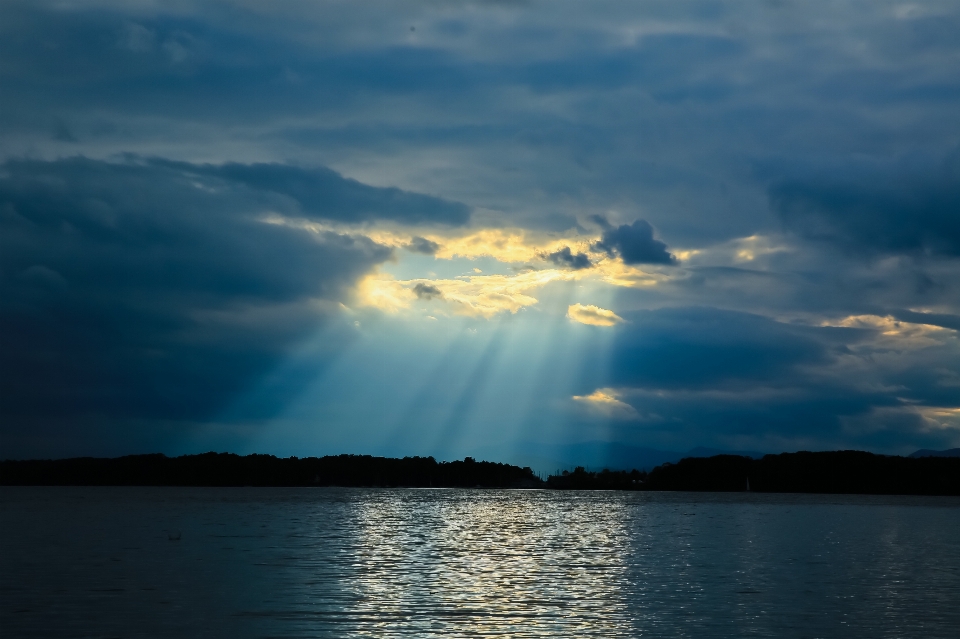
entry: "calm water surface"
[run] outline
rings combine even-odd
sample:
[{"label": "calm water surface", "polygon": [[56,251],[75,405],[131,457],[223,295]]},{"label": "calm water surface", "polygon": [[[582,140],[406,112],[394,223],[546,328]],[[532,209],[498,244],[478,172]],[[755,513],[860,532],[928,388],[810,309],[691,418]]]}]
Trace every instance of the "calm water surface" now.
[{"label": "calm water surface", "polygon": [[960,499],[788,495],[375,489],[1,488],[0,501],[0,633],[4,637],[692,637],[960,637]]}]

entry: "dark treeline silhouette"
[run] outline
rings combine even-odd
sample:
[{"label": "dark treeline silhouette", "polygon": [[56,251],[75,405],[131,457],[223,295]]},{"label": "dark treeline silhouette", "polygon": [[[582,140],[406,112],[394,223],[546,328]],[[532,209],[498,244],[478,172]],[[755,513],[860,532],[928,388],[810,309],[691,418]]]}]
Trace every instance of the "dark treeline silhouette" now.
[{"label": "dark treeline silhouette", "polygon": [[708,458],[686,458],[675,464],[665,464],[651,470],[644,487],[650,490],[706,491],[753,491],[760,492],[943,495],[960,495],[960,458],[940,457],[915,458],[879,455],[858,451],[834,451],[830,452],[803,452],[764,456],[760,459],[730,455],[720,455]]},{"label": "dark treeline silhouette", "polygon": [[564,490],[643,490],[646,485],[644,481],[647,477],[647,473],[635,469],[629,472],[625,471],[613,471],[606,469],[599,472],[591,472],[582,467],[576,467],[573,472],[564,471],[557,475],[550,475],[546,483],[548,488]]},{"label": "dark treeline silhouette", "polygon": [[171,458],[161,454],[128,456],[116,458],[79,458],[56,460],[0,461],[0,485],[127,485],[150,486],[242,486],[473,487],[498,488],[543,486],[531,469],[492,462],[478,462],[469,457],[462,461],[438,462],[433,457],[408,457],[400,459],[353,455],[301,458],[279,458],[268,455],[239,456],[235,454],[211,453]]},{"label": "dark treeline silhouette", "polygon": [[433,457],[408,457],[401,459],[354,455],[303,458],[209,453],[171,458],[160,454],[111,458],[80,458],[56,460],[0,461],[0,485],[128,485],[151,486],[311,486],[542,488],[574,490],[754,491],[761,492],[947,495],[960,495],[960,457],[899,457],[852,451],[784,453],[756,459],[733,455],[719,455],[707,458],[686,458],[675,464],[664,464],[647,473],[635,470],[590,472],[582,467],[552,475],[544,483],[528,468],[472,460],[437,462]]}]

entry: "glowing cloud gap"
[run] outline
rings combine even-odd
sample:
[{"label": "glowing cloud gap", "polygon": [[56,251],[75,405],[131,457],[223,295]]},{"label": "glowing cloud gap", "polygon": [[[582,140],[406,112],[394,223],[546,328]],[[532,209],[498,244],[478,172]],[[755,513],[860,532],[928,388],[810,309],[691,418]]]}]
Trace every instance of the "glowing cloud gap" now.
[{"label": "glowing cloud gap", "polygon": [[613,326],[625,320],[612,311],[593,305],[583,305],[578,303],[569,306],[568,309],[567,317],[574,321],[588,325],[607,327]]},{"label": "glowing cloud gap", "polygon": [[865,315],[853,315],[837,320],[828,320],[821,322],[821,326],[832,326],[875,331],[876,335],[875,339],[856,346],[850,346],[853,350],[876,347],[882,344],[900,350],[915,350],[944,345],[949,342],[956,342],[958,331],[940,326],[899,320],[891,316]]},{"label": "glowing cloud gap", "polygon": [[575,395],[571,398],[587,407],[593,412],[597,412],[607,417],[625,419],[635,419],[639,418],[639,414],[633,406],[619,400],[616,392],[612,389],[602,388],[604,389],[598,389],[589,395],[583,396]]},{"label": "glowing cloud gap", "polygon": [[430,296],[436,301],[445,303],[452,314],[474,317],[491,318],[501,313],[517,313],[520,309],[539,303],[529,293],[555,281],[567,281],[576,279],[575,271],[545,270],[528,272],[515,275],[472,275],[449,279],[395,280],[384,274],[371,276],[362,281],[358,289],[358,297],[361,305],[374,307],[389,312],[397,312],[408,307],[417,300],[424,301],[425,293],[442,291],[442,300],[439,295]]}]

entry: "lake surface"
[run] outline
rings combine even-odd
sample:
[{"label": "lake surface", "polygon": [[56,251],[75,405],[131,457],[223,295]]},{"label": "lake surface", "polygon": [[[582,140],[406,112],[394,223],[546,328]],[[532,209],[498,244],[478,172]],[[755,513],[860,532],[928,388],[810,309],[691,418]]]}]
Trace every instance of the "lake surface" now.
[{"label": "lake surface", "polygon": [[953,498],[724,494],[379,489],[157,488],[6,488],[0,488],[0,631],[3,637],[688,637],[957,637],[960,630],[960,500]]}]

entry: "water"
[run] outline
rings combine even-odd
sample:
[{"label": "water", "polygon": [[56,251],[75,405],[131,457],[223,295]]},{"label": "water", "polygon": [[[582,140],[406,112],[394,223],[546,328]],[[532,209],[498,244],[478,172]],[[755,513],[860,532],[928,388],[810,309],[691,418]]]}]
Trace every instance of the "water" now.
[{"label": "water", "polygon": [[3,637],[699,637],[957,637],[960,627],[960,500],[952,498],[716,494],[447,490],[124,488],[1,488],[0,493],[0,631]]}]

